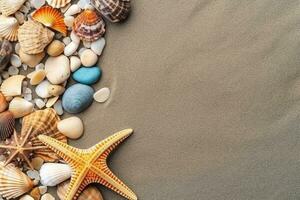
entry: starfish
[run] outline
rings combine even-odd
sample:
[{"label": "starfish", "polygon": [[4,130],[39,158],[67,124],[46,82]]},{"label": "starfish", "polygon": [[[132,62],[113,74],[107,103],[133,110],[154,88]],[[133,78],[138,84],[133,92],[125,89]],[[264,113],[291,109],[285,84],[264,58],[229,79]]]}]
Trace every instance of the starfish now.
[{"label": "starfish", "polygon": [[48,136],[42,135],[38,136],[39,140],[51,149],[58,155],[68,164],[69,164],[73,171],[70,184],[65,196],[65,200],[76,200],[85,187],[91,183],[99,183],[105,186],[114,191],[120,195],[130,200],[137,200],[137,196],[120,180],[111,172],[107,165],[107,158],[112,151],[123,141],[133,133],[133,129],[126,129],[115,134],[103,140],[94,146],[88,149],[80,149],[72,147],[55,139]]}]

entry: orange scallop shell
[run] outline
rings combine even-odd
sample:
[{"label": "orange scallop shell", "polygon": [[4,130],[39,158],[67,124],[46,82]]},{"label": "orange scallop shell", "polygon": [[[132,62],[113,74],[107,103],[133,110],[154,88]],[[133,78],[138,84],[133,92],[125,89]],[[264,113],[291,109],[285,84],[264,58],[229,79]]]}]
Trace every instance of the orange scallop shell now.
[{"label": "orange scallop shell", "polygon": [[104,35],[105,31],[105,25],[104,21],[101,16],[97,11],[91,10],[85,10],[79,15],[75,18],[73,26],[73,30],[75,33],[81,40],[91,42],[95,41],[99,39]]},{"label": "orange scallop shell", "polygon": [[49,6],[45,6],[41,8],[37,10],[36,10],[32,16],[33,19],[41,23],[46,26],[51,28],[61,33],[62,33],[65,37],[67,33],[67,28],[64,22],[64,18],[62,14],[56,9]]}]

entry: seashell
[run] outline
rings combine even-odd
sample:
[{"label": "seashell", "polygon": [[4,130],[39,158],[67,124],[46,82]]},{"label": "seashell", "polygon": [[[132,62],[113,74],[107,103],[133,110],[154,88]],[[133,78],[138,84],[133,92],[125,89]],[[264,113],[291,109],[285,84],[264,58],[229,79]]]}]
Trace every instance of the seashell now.
[{"label": "seashell", "polygon": [[70,6],[70,8],[68,8],[68,10],[63,14],[66,16],[70,16],[75,15],[81,12],[81,8],[76,4],[72,4],[74,5]]},{"label": "seashell", "polygon": [[19,24],[16,18],[12,17],[10,17],[0,16],[0,37],[10,41],[17,41],[18,37],[18,32]]},{"label": "seashell", "polygon": [[6,110],[8,106],[7,100],[6,99],[4,95],[0,92],[0,113]]},{"label": "seashell", "polygon": [[101,89],[96,92],[95,93],[93,96],[95,101],[100,103],[104,103],[109,98],[110,94],[110,89],[106,87]]},{"label": "seashell", "polygon": [[58,101],[59,97],[60,96],[56,96],[56,97],[49,98],[46,104],[46,107],[49,108],[51,107]]},{"label": "seashell", "polygon": [[79,47],[79,43],[73,42],[73,41],[67,45],[64,50],[64,54],[67,56],[70,56],[74,54],[78,48]]},{"label": "seashell", "polygon": [[66,6],[67,4],[71,2],[71,0],[47,0],[47,3],[54,8],[61,8]]},{"label": "seashell", "polygon": [[46,75],[46,71],[44,70],[39,70],[35,71],[27,75],[28,79],[30,76],[30,84],[34,86],[34,85],[38,85],[40,83],[45,79]]},{"label": "seashell", "polygon": [[19,10],[22,6],[26,0],[0,0],[0,11],[3,15],[8,16],[13,14]]},{"label": "seashell", "polygon": [[46,74],[47,78],[51,83],[56,85],[65,82],[69,77],[71,72],[70,71],[70,63],[68,58],[64,55],[61,55],[57,57],[49,57],[46,62],[45,65]]},{"label": "seashell", "polygon": [[67,118],[59,122],[58,121],[57,127],[60,132],[69,138],[73,139],[77,139],[81,137],[83,133],[84,129],[83,123],[81,119],[77,117],[74,116],[74,117]]},{"label": "seashell", "polygon": [[102,73],[100,68],[96,66],[95,67],[91,67],[89,68],[83,67],[79,68],[76,72],[74,72],[72,76],[74,80],[78,82],[83,84],[90,85],[94,84],[99,81],[100,77],[101,77],[101,73]]},{"label": "seashell", "polygon": [[22,83],[25,78],[25,76],[21,75],[14,75],[3,81],[3,82],[0,89],[4,96],[7,97],[17,96],[21,95],[22,91]]},{"label": "seashell", "polygon": [[32,68],[33,68],[41,62],[45,56],[45,52],[44,51],[40,53],[31,55],[29,54],[24,53],[22,49],[20,49],[19,55],[22,62],[23,63],[27,65]]},{"label": "seashell", "polygon": [[34,7],[36,9],[38,9],[45,5],[46,1],[44,0],[31,0],[30,2],[33,8]]},{"label": "seashell", "polygon": [[65,44],[62,42],[58,40],[55,40],[48,46],[47,51],[48,55],[52,56],[53,57],[59,56],[60,55],[64,52]]},{"label": "seashell", "polygon": [[86,67],[90,67],[96,64],[98,60],[98,56],[90,49],[87,49],[83,51],[80,56],[81,61],[82,65]]},{"label": "seashell", "polygon": [[78,57],[74,56],[73,55],[70,59],[70,67],[72,72],[76,71],[81,65],[81,61]]},{"label": "seashell", "polygon": [[55,186],[70,178],[72,173],[72,170],[70,166],[66,164],[52,163],[47,163],[43,164],[39,172],[40,172],[41,181],[42,185],[47,186]]},{"label": "seashell", "polygon": [[131,9],[130,0],[91,0],[91,4],[104,16],[110,21],[113,22],[119,22],[125,20],[128,16],[130,12]]},{"label": "seashell", "polygon": [[29,20],[24,23],[19,29],[18,33],[18,37],[22,51],[25,53],[30,54],[37,54],[43,52],[45,48],[52,40],[54,36],[54,33],[48,29],[43,27],[39,22],[34,22],[36,21]]},{"label": "seashell", "polygon": [[13,115],[14,114],[9,111],[5,111],[5,112],[0,113],[0,140],[4,140],[8,138],[13,134],[15,125],[15,120]]},{"label": "seashell", "polygon": [[35,199],[31,196],[26,194],[27,195],[23,195],[22,198],[21,196],[19,200],[37,200]]},{"label": "seashell", "polygon": [[62,14],[58,10],[53,8],[49,6],[45,6],[35,11],[32,16],[33,19],[41,23],[47,27],[48,27],[61,33],[65,36],[66,36],[67,32],[67,28],[64,22],[64,18]]},{"label": "seashell", "polygon": [[14,199],[30,191],[34,186],[34,184],[32,180],[18,168],[13,165],[14,164],[9,164],[5,167],[3,163],[0,163],[0,186],[1,184],[0,191],[0,195],[5,198],[9,200],[10,199]]},{"label": "seashell", "polygon": [[35,187],[35,188],[31,190],[30,195],[30,197],[34,200],[40,200],[41,195],[40,192],[40,191],[38,187]]},{"label": "seashell", "polygon": [[[85,188],[78,197],[77,200],[103,200],[103,198],[100,191],[97,188],[97,187],[90,185]],[[70,181],[66,181],[58,185],[57,190],[57,194],[60,200],[64,200],[66,192],[67,191],[69,187]]]},{"label": "seashell", "polygon": [[34,106],[32,103],[20,97],[15,97],[9,104],[9,110],[14,116],[14,118],[18,118],[23,117],[26,115],[31,114],[29,113],[33,112]]},{"label": "seashell", "polygon": [[0,72],[6,68],[10,60],[11,55],[13,51],[13,49],[12,45],[9,41],[5,40],[4,41],[0,41]]},{"label": "seashell", "polygon": [[78,5],[81,9],[85,9],[86,6],[90,4],[90,0],[79,0],[77,4],[78,4]]},{"label": "seashell", "polygon": [[99,39],[104,35],[105,31],[105,24],[101,16],[98,12],[91,10],[85,10],[75,18],[73,26],[73,30],[74,32],[81,40],[91,42],[95,41]]},{"label": "seashell", "polygon": [[94,52],[95,53],[99,56],[101,55],[106,43],[105,39],[102,37],[102,38],[96,41],[91,44],[91,48]]},{"label": "seashell", "polygon": [[93,95],[94,91],[92,87],[86,85],[80,84],[74,84],[66,90],[62,98],[62,103],[64,110],[70,113],[79,113],[86,109],[86,108],[90,106],[93,101]]},{"label": "seashell", "polygon": [[42,81],[40,84],[39,83],[35,89],[36,94],[40,97],[43,98],[48,98],[52,96],[48,91],[48,87],[52,84],[47,80]]},{"label": "seashell", "polygon": [[79,37],[76,35],[74,31],[72,31],[70,35],[70,37],[73,43],[74,42],[78,44],[81,42]]},{"label": "seashell", "polygon": [[59,85],[49,85],[47,89],[48,89],[48,93],[52,95],[53,96],[60,96],[65,90],[65,88]]},{"label": "seashell", "polygon": [[55,196],[54,198],[50,193],[44,193],[46,194],[42,195],[41,200],[55,200]]}]

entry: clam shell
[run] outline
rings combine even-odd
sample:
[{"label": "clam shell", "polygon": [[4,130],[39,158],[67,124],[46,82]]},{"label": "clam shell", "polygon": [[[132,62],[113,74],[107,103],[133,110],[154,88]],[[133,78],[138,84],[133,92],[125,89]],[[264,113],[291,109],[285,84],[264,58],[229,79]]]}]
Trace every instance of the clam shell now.
[{"label": "clam shell", "polygon": [[1,37],[7,40],[12,41],[17,41],[18,37],[18,31],[19,25],[17,19],[13,17],[10,17],[0,16],[0,37]]},{"label": "clam shell", "polygon": [[8,16],[15,13],[16,12],[20,9],[26,0],[0,0],[0,11],[3,15]]},{"label": "clam shell", "polygon": [[3,82],[0,89],[4,96],[7,97],[17,96],[21,95],[22,91],[22,83],[25,77],[26,76],[20,75],[14,75],[16,76],[12,76],[5,80]]},{"label": "clam shell", "polygon": [[85,10],[79,15],[75,18],[73,26],[73,29],[75,33],[81,40],[91,42],[95,41],[99,39],[104,35],[105,31],[105,24],[101,16],[97,11],[91,10]]},{"label": "clam shell", "polygon": [[[67,137],[62,134],[58,131],[57,126],[58,121],[60,120],[58,116],[54,110],[50,108],[42,110],[36,111],[28,115],[23,118],[22,123],[21,135],[24,136],[29,132],[31,132],[29,139],[32,144],[33,148],[35,146],[44,146],[37,137],[38,135],[42,134],[47,135],[65,143],[67,142]],[[53,162],[58,160],[59,158],[54,152],[47,148],[43,149],[39,149],[34,151],[34,153],[35,157],[39,157],[48,162]]]},{"label": "clam shell", "polygon": [[49,57],[46,62],[45,65],[46,75],[48,80],[53,84],[60,84],[66,81],[69,77],[71,72],[70,67],[70,62],[68,58],[64,55],[61,55],[57,57]]},{"label": "clam shell", "polygon": [[8,106],[8,104],[4,95],[0,92],[0,113],[6,110]]},{"label": "clam shell", "polygon": [[125,20],[128,16],[130,12],[131,9],[130,0],[91,0],[91,4],[104,16],[110,21],[113,22],[119,22]]},{"label": "clam shell", "polygon": [[37,10],[33,13],[32,18],[37,21],[48,27],[61,33],[62,33],[65,37],[67,33],[67,28],[64,22],[64,18],[62,14],[56,9],[53,8],[49,6],[45,6]]},{"label": "clam shell", "polygon": [[35,21],[30,20],[26,22],[19,28],[18,35],[18,37],[22,51],[27,54],[37,54],[43,52],[46,46],[53,40],[54,34],[53,32],[48,29],[43,27],[39,22],[35,22]]},{"label": "clam shell", "polygon": [[64,7],[70,2],[72,1],[70,0],[47,0],[47,3],[54,8],[60,8]]},{"label": "clam shell", "polygon": [[70,178],[72,174],[72,170],[70,166],[66,164],[52,163],[47,163],[43,164],[40,170],[40,174],[41,180],[42,185],[47,186],[55,186]]},{"label": "clam shell", "polygon": [[40,83],[45,79],[46,75],[46,71],[44,70],[39,70],[35,71],[27,75],[28,78],[30,75],[30,84],[34,86],[34,85],[38,85]]},{"label": "clam shell", "polygon": [[10,60],[11,55],[13,50],[12,44],[9,41],[5,40],[4,41],[0,41],[0,72],[6,68]]},{"label": "clam shell", "polygon": [[46,104],[46,107],[49,108],[51,107],[58,101],[59,97],[60,96],[56,96],[56,97],[49,98]]},{"label": "clam shell", "polygon": [[15,97],[9,104],[9,110],[14,116],[14,118],[18,118],[23,117],[26,115],[31,114],[29,113],[33,112],[34,106],[32,103],[20,97]]},{"label": "clam shell", "polygon": [[33,68],[41,62],[45,56],[45,52],[44,51],[40,53],[32,55],[24,53],[22,49],[20,49],[19,55],[22,62],[23,63],[29,66],[29,67]]},{"label": "clam shell", "polygon": [[9,111],[5,111],[7,112],[0,113],[0,140],[4,140],[8,138],[12,135],[14,131],[15,121],[13,114]]},{"label": "clam shell", "polygon": [[2,163],[0,165],[0,195],[5,198],[9,200],[10,199],[14,199],[28,192],[33,188],[34,184],[32,180],[25,174],[20,170],[17,168],[12,164],[10,164],[6,166]]}]

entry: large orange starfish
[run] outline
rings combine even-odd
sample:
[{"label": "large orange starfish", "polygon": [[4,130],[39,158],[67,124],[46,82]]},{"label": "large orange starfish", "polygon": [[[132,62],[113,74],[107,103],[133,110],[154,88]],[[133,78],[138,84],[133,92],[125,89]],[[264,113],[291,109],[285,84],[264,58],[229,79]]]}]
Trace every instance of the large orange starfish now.
[{"label": "large orange starfish", "polygon": [[73,170],[70,185],[65,196],[65,200],[76,200],[85,187],[91,183],[99,183],[107,187],[116,192],[122,196],[130,200],[137,200],[137,196],[120,180],[112,173],[108,167],[106,162],[107,158],[112,151],[123,141],[134,132],[132,129],[126,129],[115,134],[103,140],[99,143],[92,147],[88,149],[80,149],[72,147],[53,138],[43,135],[39,135],[38,137],[40,140],[42,142],[56,153],[70,165]]}]

